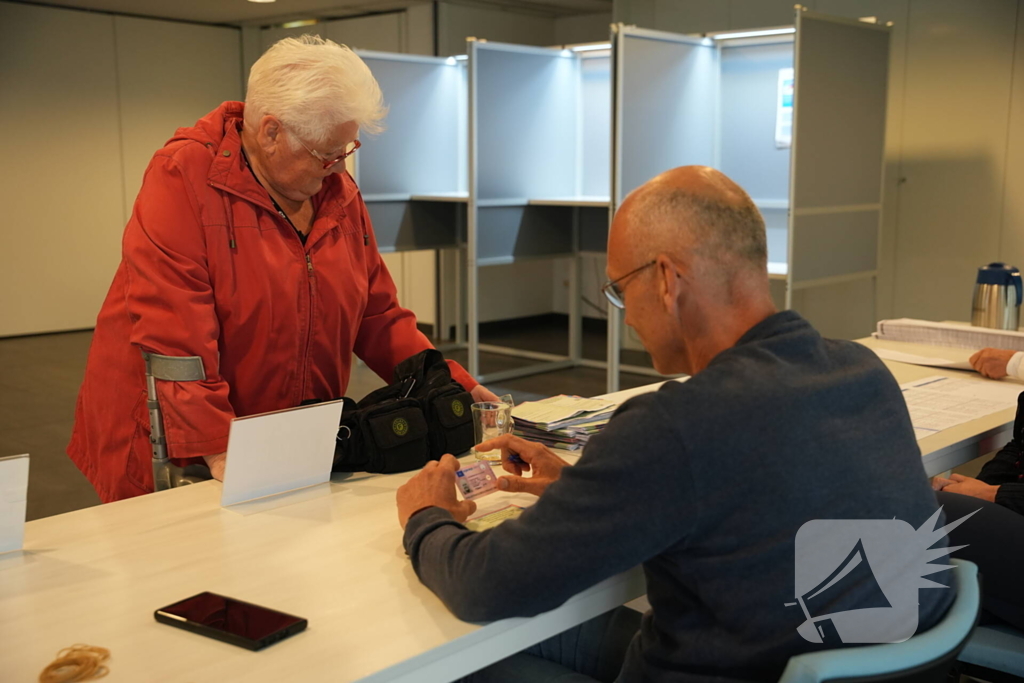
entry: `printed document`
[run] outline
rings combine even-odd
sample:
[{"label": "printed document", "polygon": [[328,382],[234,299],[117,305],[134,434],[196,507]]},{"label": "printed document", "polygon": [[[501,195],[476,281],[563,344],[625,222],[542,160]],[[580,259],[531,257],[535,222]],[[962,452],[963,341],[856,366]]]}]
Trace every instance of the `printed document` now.
[{"label": "printed document", "polygon": [[519,422],[526,422],[541,425],[550,425],[563,426],[562,424],[585,415],[584,422],[590,422],[599,414],[612,412],[616,406],[615,402],[598,399],[589,399],[573,396],[561,395],[538,401],[526,402],[512,408],[512,416]]},{"label": "printed document", "polygon": [[933,376],[900,385],[909,410],[916,438],[919,440],[960,424],[1010,408],[1016,407],[1018,395],[1022,387],[1018,384],[955,378],[941,376]]}]

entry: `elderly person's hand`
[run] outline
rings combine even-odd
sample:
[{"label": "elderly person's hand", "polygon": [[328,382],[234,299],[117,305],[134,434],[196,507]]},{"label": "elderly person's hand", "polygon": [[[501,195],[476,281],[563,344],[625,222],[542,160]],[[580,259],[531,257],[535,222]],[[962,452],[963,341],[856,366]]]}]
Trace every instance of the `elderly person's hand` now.
[{"label": "elderly person's hand", "polygon": [[973,354],[970,358],[970,363],[975,370],[985,377],[995,379],[1000,379],[1007,376],[1007,365],[1015,353],[1014,351],[994,348],[985,348]]},{"label": "elderly person's hand", "polygon": [[484,386],[482,385],[477,385],[470,392],[474,402],[500,402],[500,398]]},{"label": "elderly person's hand", "polygon": [[219,481],[223,481],[226,463],[226,453],[227,452],[209,456],[203,456],[205,461],[211,472],[212,477]]},{"label": "elderly person's hand", "polygon": [[438,461],[429,461],[421,471],[398,489],[397,502],[399,522],[404,530],[409,519],[418,511],[431,507],[439,507],[450,512],[457,522],[464,522],[476,509],[476,503],[472,501],[458,501],[456,494],[455,474],[461,467],[460,461],[450,454],[446,454]]},{"label": "elderly person's hand", "polygon": [[948,480],[941,477],[935,477],[932,481],[932,486],[934,490],[970,496],[990,502],[994,502],[999,486],[987,484],[977,479],[953,473]]},{"label": "elderly person's hand", "polygon": [[[513,476],[503,476],[498,481],[499,488],[504,491],[529,493],[540,496],[550,484],[559,478],[562,470],[568,464],[543,445],[511,435],[505,435],[480,443],[478,449],[482,451],[501,449],[502,467]],[[533,473],[527,478],[521,475],[528,471]]]}]

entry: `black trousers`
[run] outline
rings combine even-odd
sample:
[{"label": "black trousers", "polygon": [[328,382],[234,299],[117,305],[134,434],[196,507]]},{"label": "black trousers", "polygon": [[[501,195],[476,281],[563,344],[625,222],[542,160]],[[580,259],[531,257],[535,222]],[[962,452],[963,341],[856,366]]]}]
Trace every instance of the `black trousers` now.
[{"label": "black trousers", "polygon": [[999,505],[971,497],[953,493],[937,492],[938,503],[944,508],[947,524],[975,511],[976,515],[948,534],[950,546],[966,545],[967,547],[954,552],[951,556],[974,562],[982,575],[982,623],[1005,623],[1024,632],[1024,516]]}]

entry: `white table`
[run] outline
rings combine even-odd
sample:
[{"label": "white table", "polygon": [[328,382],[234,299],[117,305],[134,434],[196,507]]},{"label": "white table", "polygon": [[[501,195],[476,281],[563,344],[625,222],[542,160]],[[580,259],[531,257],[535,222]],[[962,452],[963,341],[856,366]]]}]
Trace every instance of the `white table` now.
[{"label": "white table", "polygon": [[[922,452],[925,470],[928,476],[933,476],[991,452],[999,449],[1012,439],[1012,432],[1015,410],[1010,408],[979,419],[973,420],[924,438],[918,442]],[[972,353],[966,350],[869,339],[856,340],[870,348],[887,348],[921,356],[954,360],[966,360]],[[945,375],[980,382],[993,382],[972,372],[911,365],[896,362],[884,361],[900,384],[935,375]]]},{"label": "white table", "polygon": [[[219,508],[220,483],[209,482],[34,521],[27,525],[25,551],[0,556],[0,681],[32,681],[61,648],[80,642],[106,647],[112,651],[109,681],[361,681],[442,682],[454,679],[644,594],[640,568],[618,575],[578,595],[558,609],[531,619],[512,619],[481,626],[458,621],[416,577],[403,550],[394,502],[395,491],[410,475],[352,475],[293,498],[292,504],[260,511],[252,507],[239,512]],[[156,623],[153,610],[207,589],[308,618],[308,631],[256,653]],[[1014,411],[1005,411],[929,437],[921,442],[928,473],[941,471],[1003,445]],[[935,374],[937,370],[889,363],[900,383]],[[490,508],[502,502],[530,503],[531,497],[497,493],[484,500]],[[620,398],[657,386],[615,394]]]}]

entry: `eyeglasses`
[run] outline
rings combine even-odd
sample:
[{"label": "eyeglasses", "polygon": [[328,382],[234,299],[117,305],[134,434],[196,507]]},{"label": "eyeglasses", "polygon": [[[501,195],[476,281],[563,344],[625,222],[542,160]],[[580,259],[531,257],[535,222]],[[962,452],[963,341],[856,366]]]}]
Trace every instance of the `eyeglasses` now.
[{"label": "eyeglasses", "polygon": [[327,170],[340,163],[352,155],[355,151],[361,147],[361,143],[358,139],[353,142],[353,147],[349,150],[345,151],[332,160],[307,146],[298,136],[293,134],[295,138],[306,151],[323,164],[323,169]]},{"label": "eyeglasses", "polygon": [[624,287],[618,284],[628,278],[657,263],[656,259],[645,264],[612,281],[609,281],[602,286],[601,290],[609,302],[616,307],[623,310],[625,309],[624,296]]}]

